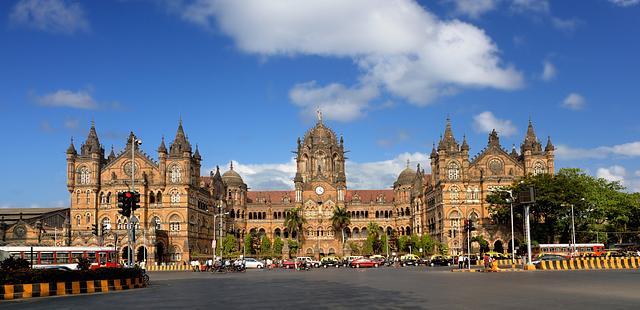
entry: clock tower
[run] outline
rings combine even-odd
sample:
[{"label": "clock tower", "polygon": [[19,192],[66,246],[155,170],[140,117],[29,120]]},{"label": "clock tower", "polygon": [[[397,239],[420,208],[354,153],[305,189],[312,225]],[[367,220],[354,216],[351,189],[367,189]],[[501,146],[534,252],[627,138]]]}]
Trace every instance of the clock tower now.
[{"label": "clock tower", "polygon": [[323,124],[321,111],[318,111],[318,117],[316,125],[307,132],[302,140],[298,137],[296,154],[297,172],[294,179],[295,187],[295,205],[303,212],[303,216],[307,222],[302,232],[304,243],[302,249],[304,254],[313,253],[315,257],[320,255],[319,250],[337,246],[331,226],[331,217],[336,206],[344,207],[344,203],[346,192],[345,161],[343,140],[341,136],[339,140],[334,132]]}]

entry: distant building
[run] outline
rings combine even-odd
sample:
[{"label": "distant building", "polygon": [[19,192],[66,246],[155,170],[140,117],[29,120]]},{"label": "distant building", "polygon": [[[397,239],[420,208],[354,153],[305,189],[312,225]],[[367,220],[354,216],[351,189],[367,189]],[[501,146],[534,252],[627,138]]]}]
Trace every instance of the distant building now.
[{"label": "distant building", "polygon": [[64,246],[69,244],[70,229],[69,226],[69,208],[0,208],[0,245],[18,246],[29,245],[51,245]]}]

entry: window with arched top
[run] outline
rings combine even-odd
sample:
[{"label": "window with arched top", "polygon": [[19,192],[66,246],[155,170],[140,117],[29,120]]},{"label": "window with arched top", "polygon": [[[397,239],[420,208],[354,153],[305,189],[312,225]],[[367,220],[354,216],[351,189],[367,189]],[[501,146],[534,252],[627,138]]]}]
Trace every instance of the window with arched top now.
[{"label": "window with arched top", "polygon": [[170,181],[173,183],[177,183],[181,181],[181,170],[179,166],[177,165],[173,165],[170,169]]},{"label": "window with arched top", "polygon": [[89,184],[90,180],[90,172],[89,168],[85,167],[81,167],[79,171],[80,179],[80,184],[83,185]]},{"label": "window with arched top", "polygon": [[451,180],[458,180],[460,177],[460,167],[458,163],[454,161],[453,161],[448,164],[448,179]]},{"label": "window with arched top", "polygon": [[545,164],[541,162],[536,162],[534,165],[533,170],[533,174],[535,175],[544,174],[546,169]]},{"label": "window with arched top", "polygon": [[459,198],[459,188],[456,186],[451,186],[449,190],[450,192],[450,199],[453,200],[458,200]]},{"label": "window with arched top", "polygon": [[179,191],[174,189],[170,193],[170,198],[171,203],[179,203],[181,198],[180,195]]},{"label": "window with arched top", "polygon": [[86,213],[85,215],[85,219],[87,224],[91,222],[91,215],[90,213]]},{"label": "window with arched top", "polygon": [[101,224],[101,229],[104,230],[102,231],[111,229],[111,225],[110,218],[106,217],[102,219]]},{"label": "window with arched top", "polygon": [[169,222],[170,227],[170,231],[180,231],[181,229],[180,225],[181,221],[181,218],[177,215],[175,214],[170,217]]},{"label": "window with arched top", "polygon": [[88,189],[86,192],[86,204],[90,204],[90,192]]},{"label": "window with arched top", "polygon": [[82,193],[78,190],[76,193],[76,204],[80,204],[81,194]]},{"label": "window with arched top", "polygon": [[82,216],[78,215],[76,217],[76,226],[80,226],[81,221],[81,217]]}]

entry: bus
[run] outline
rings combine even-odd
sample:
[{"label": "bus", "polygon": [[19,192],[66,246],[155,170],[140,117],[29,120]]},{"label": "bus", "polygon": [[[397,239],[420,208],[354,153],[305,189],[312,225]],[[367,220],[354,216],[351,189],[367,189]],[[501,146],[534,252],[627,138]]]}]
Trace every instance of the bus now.
[{"label": "bus", "polygon": [[90,268],[95,269],[102,267],[119,267],[117,256],[117,251],[112,247],[94,247],[87,246],[65,247],[37,246],[0,246],[0,250],[7,252],[10,256],[25,259],[31,263],[32,268],[46,268],[50,266],[65,266],[71,269],[77,269],[77,258],[87,258],[91,264]]},{"label": "bus", "polygon": [[605,252],[605,245],[601,243],[578,243],[574,244],[540,244],[532,249],[533,254],[537,256],[538,255],[551,254],[561,255],[567,257],[580,257],[595,256],[597,257],[603,255]]}]

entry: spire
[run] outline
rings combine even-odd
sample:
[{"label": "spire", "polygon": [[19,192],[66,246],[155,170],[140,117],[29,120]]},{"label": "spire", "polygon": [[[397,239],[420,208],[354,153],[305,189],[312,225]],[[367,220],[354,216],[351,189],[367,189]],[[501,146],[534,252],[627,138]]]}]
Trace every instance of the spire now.
[{"label": "spire", "polygon": [[108,160],[110,161],[114,159],[115,159],[116,156],[115,155],[114,148],[112,144],[111,148],[110,155],[109,153]]},{"label": "spire", "polygon": [[542,147],[540,142],[539,142],[535,133],[531,119],[529,121],[527,132],[525,138],[521,147],[521,152],[523,153],[526,151],[530,151],[535,153],[540,152],[542,151]]},{"label": "spire", "polygon": [[196,143],[196,147],[195,152],[193,156],[195,159],[200,160],[202,159],[200,155],[198,146]]},{"label": "spire", "polygon": [[409,168],[410,164],[410,160],[408,159],[407,158],[406,164],[406,168]]},{"label": "spire", "polygon": [[66,152],[67,154],[72,155],[77,155],[77,152],[74,146],[73,136],[71,139],[70,144]]},{"label": "spire", "polygon": [[167,152],[166,146],[165,145],[164,136],[162,136],[162,138],[160,146],[159,146],[157,151],[160,153],[162,153],[166,154]]},{"label": "spire", "polygon": [[188,141],[184,132],[182,124],[182,120],[180,116],[179,124],[174,141],[173,142],[170,147],[170,151],[171,155],[178,156],[182,156],[182,152],[191,152],[191,146]]},{"label": "spire", "polygon": [[459,146],[453,134],[451,126],[451,121],[449,117],[447,117],[446,126],[443,139],[441,140],[441,144],[438,149],[443,149],[449,151],[455,151],[459,150]]},{"label": "spire", "polygon": [[551,139],[549,135],[548,138],[547,143],[545,148],[545,152],[551,152],[555,150],[555,148],[551,141]]},{"label": "spire", "polygon": [[230,170],[233,170],[233,161],[230,161]]},{"label": "spire", "polygon": [[436,157],[437,154],[435,146],[435,142],[433,142],[432,146],[432,150],[430,156],[432,159]]},{"label": "spire", "polygon": [[512,144],[512,150],[510,155],[515,158],[517,158],[519,156],[517,152],[515,144]]},{"label": "spire", "polygon": [[496,146],[500,147],[500,144],[498,135],[496,130],[494,128],[489,135],[488,144],[490,146]]},{"label": "spire", "polygon": [[92,119],[91,123],[91,127],[89,131],[89,133],[85,142],[81,147],[81,154],[83,155],[87,155],[95,153],[99,153],[101,152],[101,148],[98,137],[95,127],[95,123]]},{"label": "spire", "polygon": [[461,146],[461,150],[463,151],[467,151],[468,153],[469,149],[469,146],[467,142],[466,135],[464,135],[463,138],[463,142]]}]

